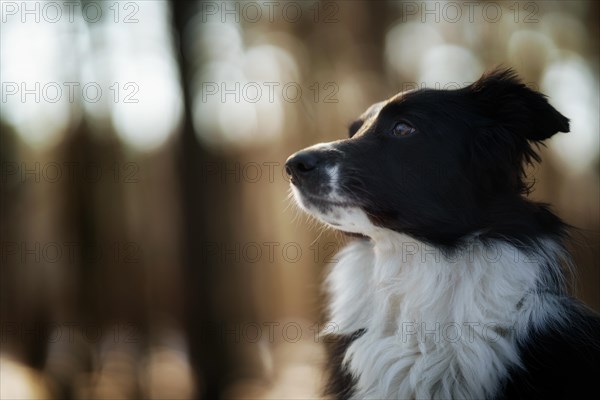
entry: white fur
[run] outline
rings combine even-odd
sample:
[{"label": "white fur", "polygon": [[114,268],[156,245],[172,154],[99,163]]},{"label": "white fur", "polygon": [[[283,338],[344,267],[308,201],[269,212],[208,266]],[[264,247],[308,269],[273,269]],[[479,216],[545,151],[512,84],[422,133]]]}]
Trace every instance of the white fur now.
[{"label": "white fur", "polygon": [[[326,211],[322,210],[315,206],[294,186],[292,186],[292,191],[300,207],[323,222],[343,231],[348,232],[361,233],[373,231],[376,227],[371,222],[367,216],[361,208],[357,206],[347,205],[343,206],[339,205],[333,205]],[[337,196],[335,188],[322,200],[329,201],[333,203],[341,201]]]},{"label": "white fur", "polygon": [[366,329],[365,333],[350,346],[344,360],[358,383],[354,399],[486,398],[493,397],[509,367],[520,364],[516,346],[527,326],[551,319],[558,311],[560,301],[540,287],[540,273],[543,263],[556,263],[560,257],[561,247],[547,242],[536,255],[528,255],[504,243],[486,248],[475,237],[458,256],[445,256],[435,249],[404,235],[384,229],[372,230],[371,240],[358,240],[343,249],[327,280],[327,287],[331,297],[329,309],[331,320],[329,326],[335,325],[339,334],[350,334],[359,329]]}]

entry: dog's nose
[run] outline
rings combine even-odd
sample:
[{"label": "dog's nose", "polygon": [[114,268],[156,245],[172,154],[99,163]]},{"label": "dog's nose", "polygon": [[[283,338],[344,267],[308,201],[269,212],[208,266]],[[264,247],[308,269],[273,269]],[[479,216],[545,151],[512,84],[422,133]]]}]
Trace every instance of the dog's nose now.
[{"label": "dog's nose", "polygon": [[286,173],[292,177],[292,178],[301,179],[301,177],[306,175],[317,168],[319,158],[315,151],[301,151],[294,154],[288,158],[285,164]]}]

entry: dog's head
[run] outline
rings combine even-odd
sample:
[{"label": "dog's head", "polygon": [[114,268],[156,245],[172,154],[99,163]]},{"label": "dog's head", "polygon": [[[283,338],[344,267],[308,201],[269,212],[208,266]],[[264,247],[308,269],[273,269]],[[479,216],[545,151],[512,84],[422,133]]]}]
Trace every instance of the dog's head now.
[{"label": "dog's head", "polygon": [[294,154],[286,161],[286,169],[291,178],[291,186],[296,199],[302,208],[322,221],[340,230],[370,236],[383,228],[390,229],[434,242],[450,241],[482,228],[490,218],[490,205],[499,201],[518,198],[528,189],[524,181],[524,163],[540,160],[532,146],[559,132],[569,132],[569,121],[549,104],[544,96],[522,84],[511,70],[499,70],[483,76],[477,82],[458,90],[420,90],[401,93],[384,102],[374,104],[350,126],[348,139],[312,146]]}]

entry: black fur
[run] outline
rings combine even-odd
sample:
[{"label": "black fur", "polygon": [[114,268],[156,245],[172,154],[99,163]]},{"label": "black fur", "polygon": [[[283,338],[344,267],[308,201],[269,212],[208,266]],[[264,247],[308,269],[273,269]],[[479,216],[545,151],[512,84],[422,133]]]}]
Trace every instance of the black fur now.
[{"label": "black fur", "polygon": [[328,363],[326,370],[328,380],[325,390],[325,394],[336,399],[345,400],[350,398],[353,394],[356,381],[351,375],[343,364],[344,354],[353,341],[357,339],[364,334],[364,330],[359,330],[350,335],[332,335],[326,343],[326,347]]},{"label": "black fur", "polygon": [[505,383],[500,395],[499,399],[580,399],[598,396],[599,391],[597,382],[600,376],[600,318],[581,305],[575,304],[571,307],[572,314],[565,324],[547,327],[539,331],[532,330],[526,341],[520,345],[522,368],[514,368],[509,378]]}]

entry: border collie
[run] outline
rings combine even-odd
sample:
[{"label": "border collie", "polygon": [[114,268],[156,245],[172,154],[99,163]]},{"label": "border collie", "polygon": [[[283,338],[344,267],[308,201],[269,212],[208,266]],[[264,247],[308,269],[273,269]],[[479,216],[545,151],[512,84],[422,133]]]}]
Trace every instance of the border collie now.
[{"label": "border collie", "polygon": [[420,90],[404,92],[372,106],[350,126],[348,139],[316,145],[295,153],[285,162],[295,200],[303,210],[328,225],[357,237],[340,254],[325,283],[331,300],[328,309],[333,342],[329,350],[329,381],[325,392],[332,397],[357,399],[574,398],[596,392],[600,375],[600,318],[567,294],[566,281],[570,258],[564,247],[569,228],[547,206],[525,198],[531,187],[525,176],[525,165],[541,161],[535,147],[558,132],[569,132],[569,120],[550,105],[544,96],[523,84],[511,69],[490,72],[469,86],[456,90]]}]

